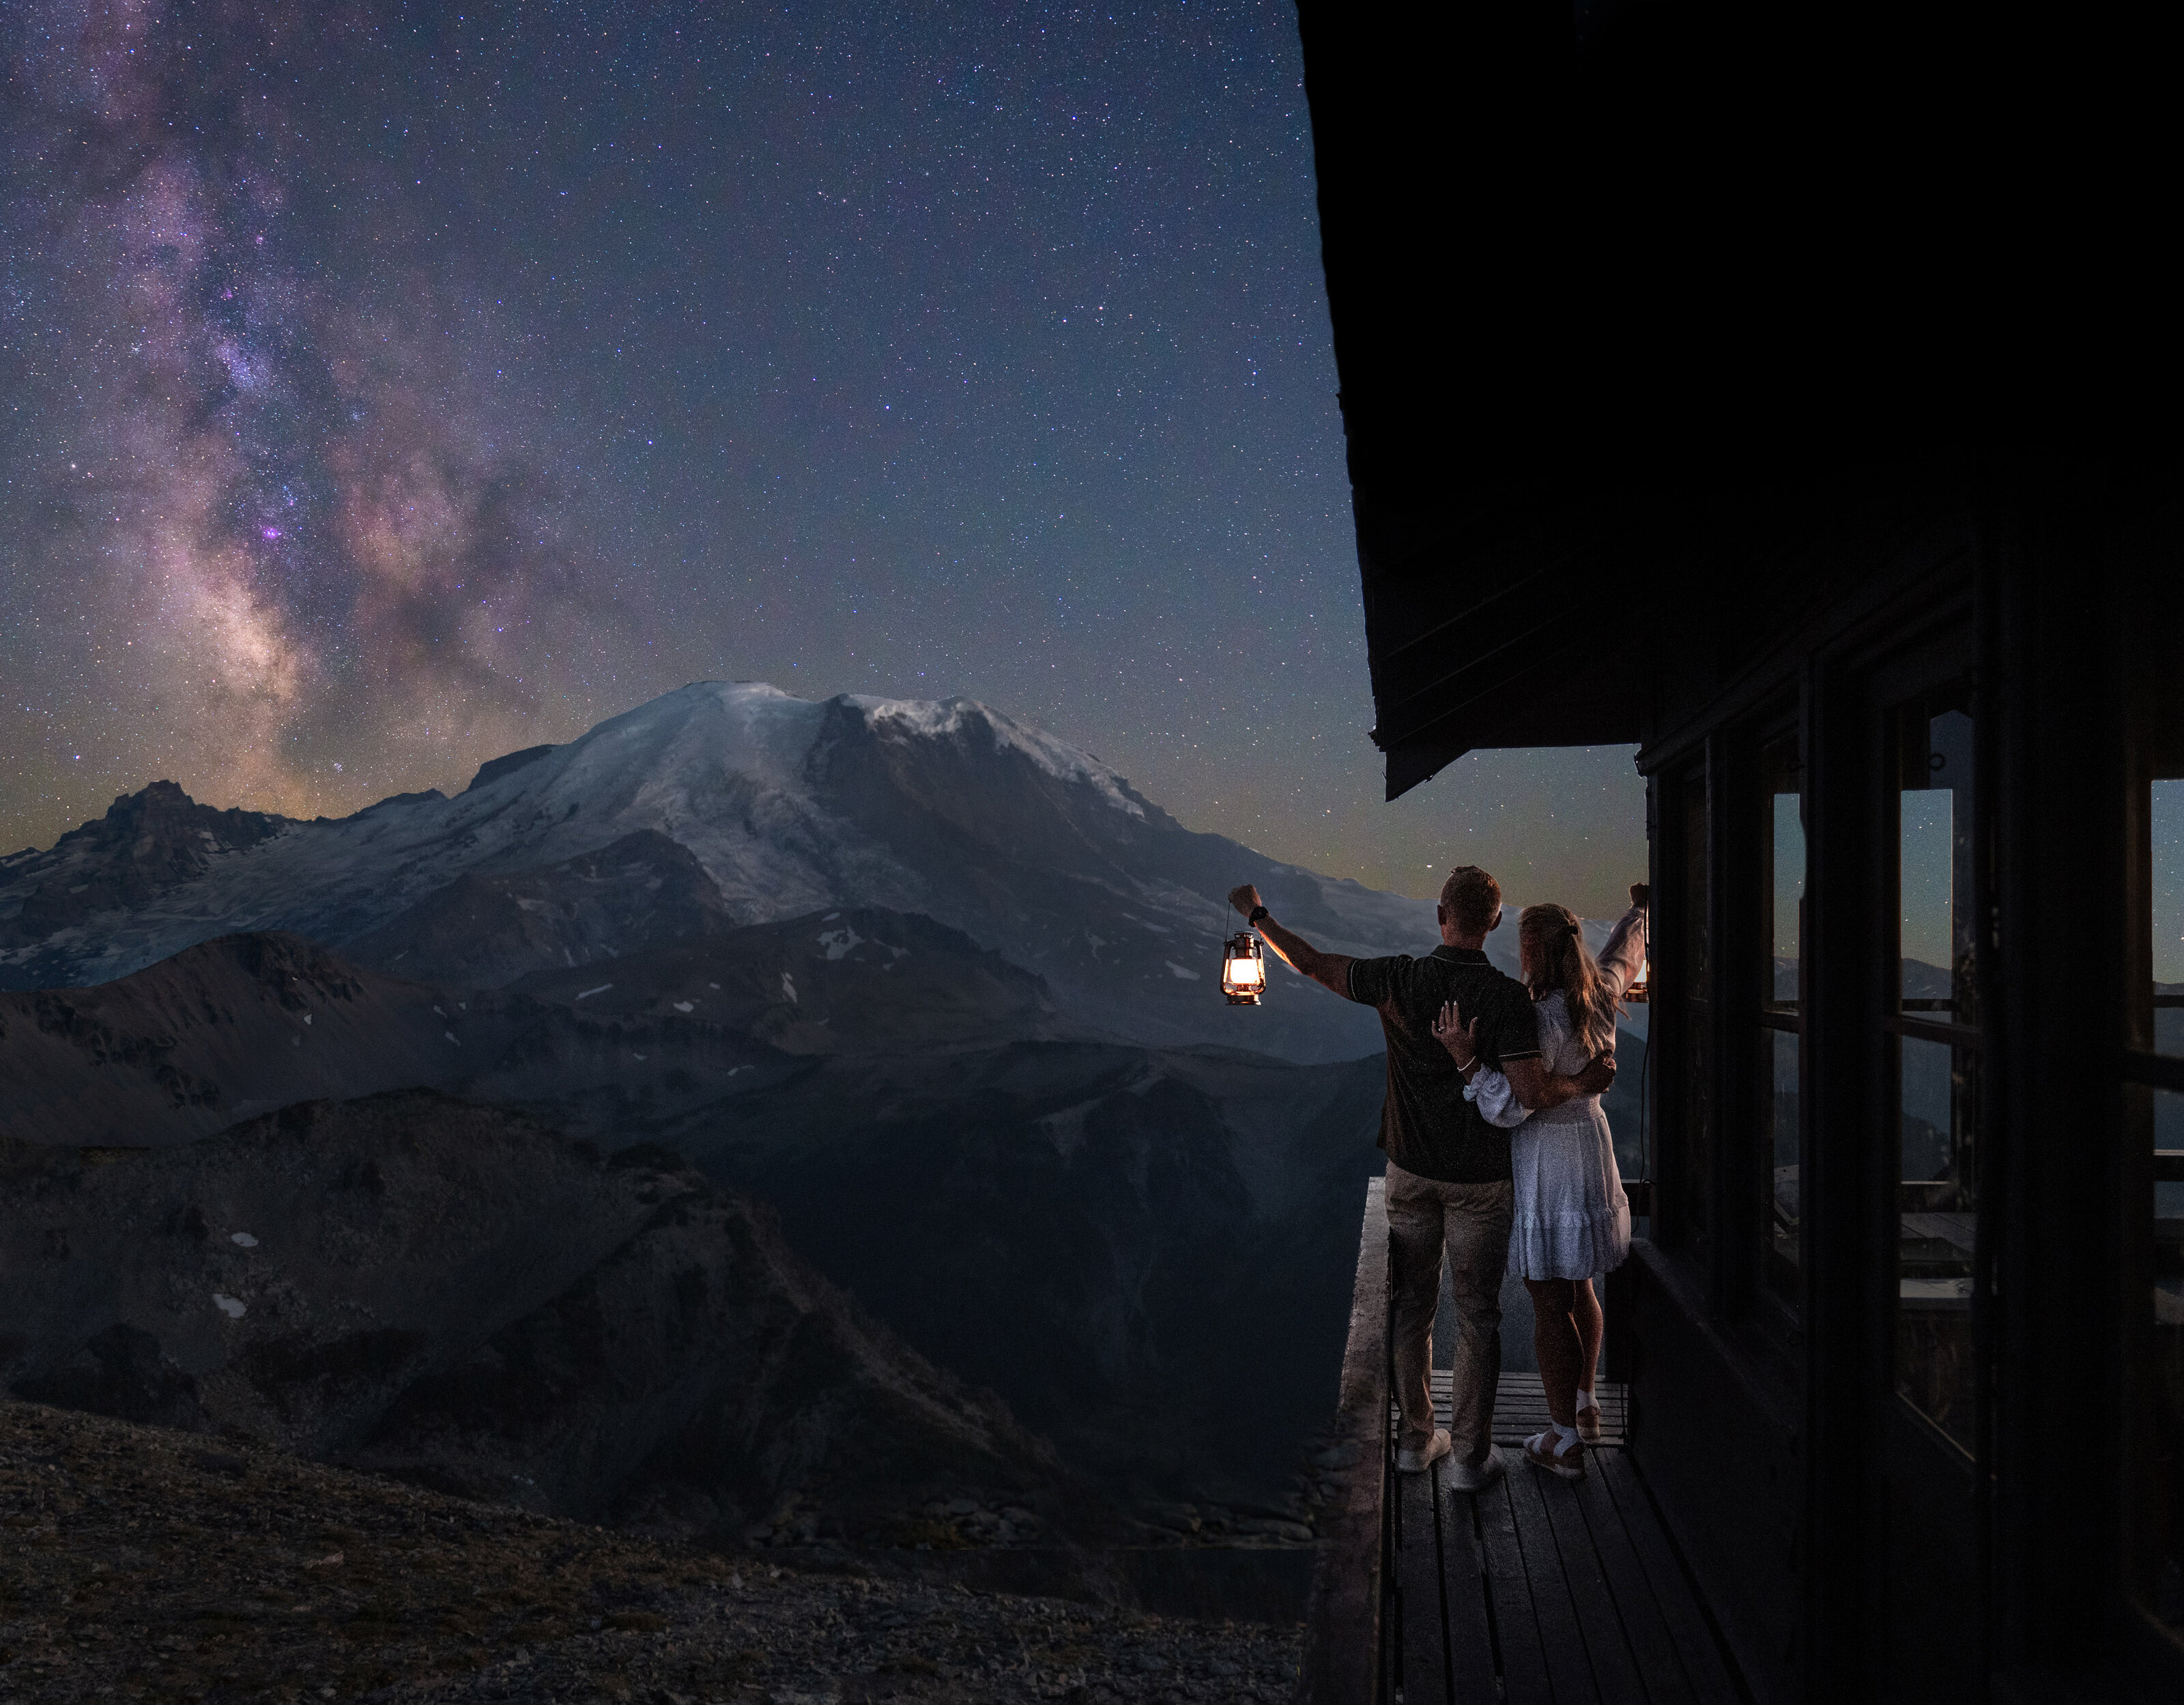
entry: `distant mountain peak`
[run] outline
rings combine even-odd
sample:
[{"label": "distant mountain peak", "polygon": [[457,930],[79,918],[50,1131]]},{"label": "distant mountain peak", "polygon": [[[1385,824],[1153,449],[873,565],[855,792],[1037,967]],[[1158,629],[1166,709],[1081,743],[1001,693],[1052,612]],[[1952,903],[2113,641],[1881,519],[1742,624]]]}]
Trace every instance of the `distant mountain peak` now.
[{"label": "distant mountain peak", "polygon": [[1356,955],[1429,950],[1435,939],[1429,905],[1327,879],[1214,835],[1191,833],[1102,760],[1032,722],[967,696],[922,699],[846,694],[809,700],[764,682],[695,681],[608,719],[568,743],[527,748],[487,762],[460,795],[395,798],[341,820],[300,823],[197,807],[168,783],[130,809],[187,827],[187,846],[151,885],[128,878],[136,838],[97,824],[73,833],[66,871],[54,853],[0,866],[0,988],[25,989],[109,982],[215,934],[286,928],[404,975],[422,965],[488,987],[837,908],[876,907],[929,917],[1046,982],[1062,1019],[1158,1045],[1207,1042],[1308,1059],[1351,1058],[1379,1045],[1376,1020],[1279,972],[1265,1008],[1245,1011],[1209,997],[1220,939],[1236,925],[1222,897],[1239,882],[1256,883],[1283,918],[1329,950]]}]

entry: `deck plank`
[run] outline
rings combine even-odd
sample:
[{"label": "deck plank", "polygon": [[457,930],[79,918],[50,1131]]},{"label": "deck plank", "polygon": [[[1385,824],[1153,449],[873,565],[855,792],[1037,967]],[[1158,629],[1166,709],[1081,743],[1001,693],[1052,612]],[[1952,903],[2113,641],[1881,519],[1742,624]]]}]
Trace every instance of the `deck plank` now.
[{"label": "deck plank", "polygon": [[[1504,1445],[1521,1444],[1523,1439],[1542,1429],[1550,1422],[1543,1389],[1539,1375],[1506,1372],[1499,1377],[1492,1431],[1496,1441]],[[1601,1446],[1619,1446],[1627,1442],[1628,1386],[1603,1380],[1596,1387],[1602,1427]],[[1451,1378],[1447,1369],[1434,1371],[1430,1385],[1437,1410],[1446,1415],[1451,1406]]]},{"label": "deck plank", "polygon": [[1520,1462],[1513,1466],[1507,1478],[1514,1524],[1556,1705],[1598,1705],[1601,1697],[1580,1624],[1580,1619],[1538,1483],[1540,1473]]},{"label": "deck plank", "polygon": [[1435,1529],[1433,1486],[1440,1479],[1439,1463],[1430,1473],[1396,1475],[1401,1509],[1399,1550],[1396,1567],[1401,1674],[1406,1705],[1446,1705],[1450,1697],[1448,1666],[1442,1616],[1444,1562]]},{"label": "deck plank", "polygon": [[1492,1627],[1490,1622],[1483,1553],[1475,1533],[1472,1496],[1455,1492],[1445,1474],[1438,1479],[1443,1547],[1443,1577],[1447,1595],[1448,1663],[1454,1705],[1491,1705],[1497,1697]]},{"label": "deck plank", "polygon": [[1580,1482],[1568,1482],[1548,1474],[1533,1475],[1556,1542],[1582,1638],[1591,1660],[1595,1683],[1602,1700],[1612,1705],[1645,1705],[1646,1691],[1607,1583],[1599,1553],[1579,1502]]},{"label": "deck plank", "polygon": [[[1515,1525],[1508,1476],[1475,1496],[1460,1495],[1453,1501],[1459,1512],[1468,1502],[1473,1506],[1487,1570],[1507,1705],[1556,1705]],[[1520,1465],[1512,1468],[1513,1476],[1529,1472]]]},{"label": "deck plank", "polygon": [[1603,1481],[1613,1501],[1679,1654],[1695,1701],[1700,1705],[1739,1705],[1741,1693],[1730,1674],[1727,1665],[1630,1462],[1623,1452],[1602,1452],[1600,1458]]},{"label": "deck plank", "polygon": [[1647,1705],[1693,1705],[1696,1697],[1683,1661],[1619,1511],[1606,1485],[1607,1467],[1596,1457],[1591,1474],[1577,1485],[1577,1499],[1644,1686]]}]

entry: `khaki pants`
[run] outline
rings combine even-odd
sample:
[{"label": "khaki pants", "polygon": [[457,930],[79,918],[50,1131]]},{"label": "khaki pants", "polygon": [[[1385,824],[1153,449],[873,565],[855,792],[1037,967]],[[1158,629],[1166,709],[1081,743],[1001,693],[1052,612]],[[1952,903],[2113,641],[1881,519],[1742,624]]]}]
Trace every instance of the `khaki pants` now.
[{"label": "khaki pants", "polygon": [[1444,1245],[1450,1268],[1457,1329],[1449,1426],[1456,1463],[1474,1468],[1485,1463],[1491,1446],[1493,1409],[1500,1363],[1499,1301],[1513,1217],[1513,1184],[1508,1181],[1479,1184],[1446,1184],[1412,1174],[1390,1162],[1386,1167],[1385,1201],[1390,1240],[1394,1377],[1402,1417],[1402,1446],[1421,1450],[1428,1444],[1435,1424],[1429,1382],[1432,1357],[1431,1334],[1439,1298]]}]

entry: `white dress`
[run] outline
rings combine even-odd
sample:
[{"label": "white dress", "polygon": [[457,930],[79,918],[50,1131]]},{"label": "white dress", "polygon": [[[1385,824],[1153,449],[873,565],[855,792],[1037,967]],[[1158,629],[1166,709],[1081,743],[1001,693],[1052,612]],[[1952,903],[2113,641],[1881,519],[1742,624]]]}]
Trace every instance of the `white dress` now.
[{"label": "white dress", "polygon": [[[1630,1250],[1630,1214],[1614,1155],[1609,1124],[1597,1095],[1578,1095],[1556,1107],[1527,1114],[1500,1071],[1482,1069],[1465,1091],[1490,1123],[1511,1129],[1515,1208],[1507,1270],[1520,1278],[1579,1279],[1600,1276],[1621,1263]],[[1573,1032],[1563,995],[1555,990],[1535,1003],[1542,1065],[1549,1070],[1575,1077],[1597,1050]],[[1634,906],[1616,926],[1599,958],[1601,975],[1616,997],[1633,982],[1646,952],[1646,912]]]}]

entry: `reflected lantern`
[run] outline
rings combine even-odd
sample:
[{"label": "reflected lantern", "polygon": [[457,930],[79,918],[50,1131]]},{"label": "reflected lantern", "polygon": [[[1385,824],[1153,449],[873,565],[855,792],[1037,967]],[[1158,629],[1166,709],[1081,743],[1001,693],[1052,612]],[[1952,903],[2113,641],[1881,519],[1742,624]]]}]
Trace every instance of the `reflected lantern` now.
[{"label": "reflected lantern", "polygon": [[1646,1003],[1650,1001],[1650,956],[1641,962],[1633,983],[1624,991],[1621,999],[1627,1002]]},{"label": "reflected lantern", "polygon": [[1265,987],[1265,962],[1261,942],[1247,929],[1227,939],[1223,951],[1221,987],[1228,1005],[1260,1005]]}]

